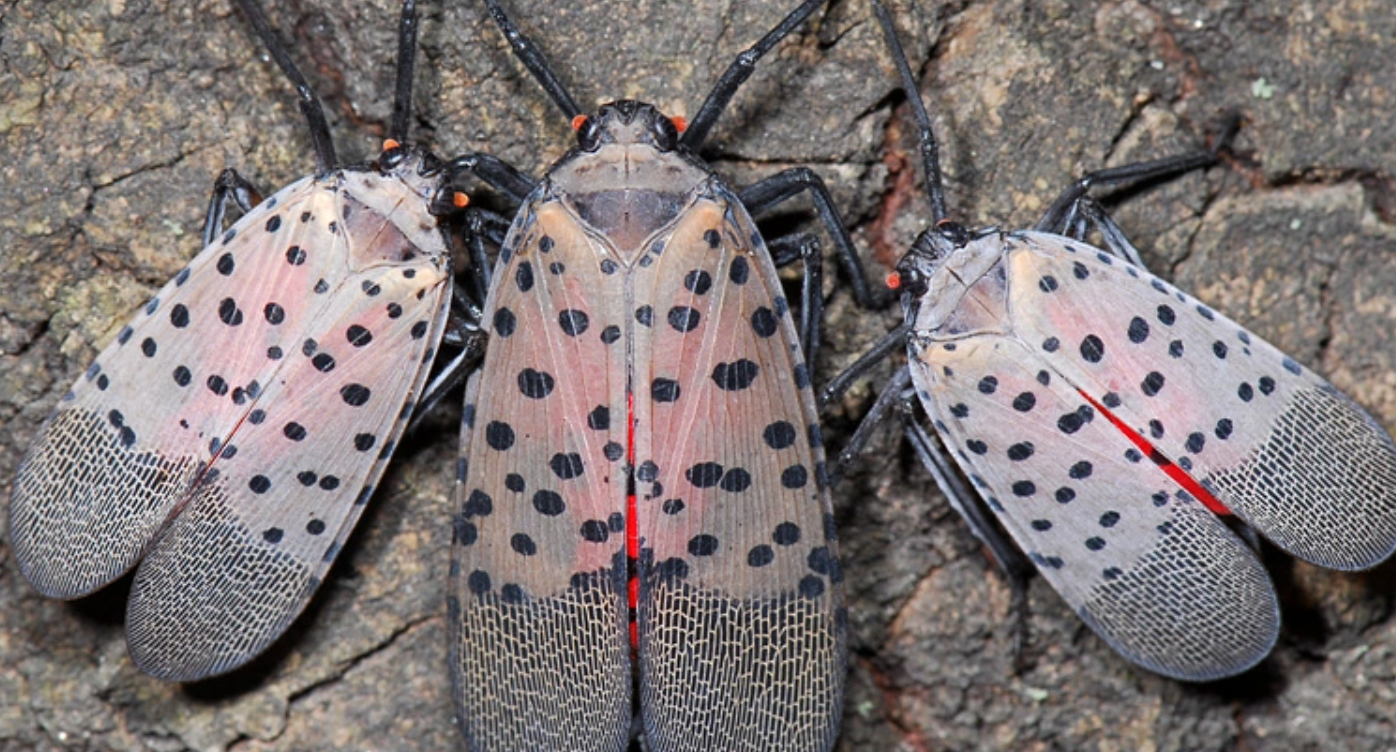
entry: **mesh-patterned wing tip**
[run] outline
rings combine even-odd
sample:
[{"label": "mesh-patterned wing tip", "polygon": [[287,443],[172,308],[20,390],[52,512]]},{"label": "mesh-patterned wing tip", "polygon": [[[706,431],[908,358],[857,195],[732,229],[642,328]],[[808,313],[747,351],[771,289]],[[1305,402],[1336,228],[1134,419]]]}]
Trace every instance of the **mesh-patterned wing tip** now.
[{"label": "mesh-patterned wing tip", "polygon": [[124,446],[110,418],[86,406],[60,408],[47,421],[17,469],[8,510],[9,540],[17,567],[24,578],[45,597],[68,600],[84,597],[117,580],[136,565],[197,463],[186,457],[168,458],[146,448]]},{"label": "mesh-patterned wing tip", "polygon": [[[1078,609],[1079,616],[1118,653],[1150,671],[1181,681],[1204,682],[1226,678],[1248,671],[1269,655],[1277,641],[1281,622],[1278,598],[1261,561],[1226,535],[1180,535],[1145,557],[1138,567],[1096,587],[1091,598]],[[1180,517],[1174,523],[1179,529],[1192,526],[1187,517]],[[1175,569],[1187,576],[1166,576]]]},{"label": "mesh-patterned wing tip", "polygon": [[257,540],[221,501],[218,487],[206,486],[138,567],[127,608],[127,644],[133,662],[145,673],[167,681],[193,681],[228,672],[247,663],[276,641],[301,612],[320,583],[312,574],[311,564]]},{"label": "mesh-patterned wing tip", "polygon": [[1273,613],[1273,621],[1261,625],[1254,633],[1233,635],[1227,644],[1214,645],[1216,654],[1200,661],[1196,656],[1179,653],[1170,655],[1148,655],[1129,649],[1107,636],[1101,623],[1083,608],[1078,614],[1083,621],[1125,659],[1156,674],[1179,681],[1203,683],[1221,680],[1240,675],[1256,667],[1271,653],[1278,639],[1280,616],[1277,608]]}]

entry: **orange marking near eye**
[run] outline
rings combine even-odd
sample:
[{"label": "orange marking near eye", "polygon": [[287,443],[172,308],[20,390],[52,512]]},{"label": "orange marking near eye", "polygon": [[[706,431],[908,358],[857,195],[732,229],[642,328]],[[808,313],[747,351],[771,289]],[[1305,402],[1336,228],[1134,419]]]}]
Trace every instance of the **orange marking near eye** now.
[{"label": "orange marking near eye", "polygon": [[571,130],[578,131],[585,125],[588,120],[588,116],[579,114],[572,119],[571,124]]},{"label": "orange marking near eye", "polygon": [[886,276],[885,281],[886,286],[891,290],[896,290],[900,289],[902,282],[899,272],[891,272]]},{"label": "orange marking near eye", "polygon": [[385,139],[383,143],[383,151],[388,151],[399,148],[402,145],[394,139]]},{"label": "orange marking near eye", "polygon": [[452,196],[452,203],[456,208],[461,209],[467,207],[469,204],[469,199],[468,195],[462,192],[454,192]]},{"label": "orange marking near eye", "polygon": [[686,118],[682,116],[677,116],[670,118],[678,133],[684,133],[688,127],[688,122]]}]

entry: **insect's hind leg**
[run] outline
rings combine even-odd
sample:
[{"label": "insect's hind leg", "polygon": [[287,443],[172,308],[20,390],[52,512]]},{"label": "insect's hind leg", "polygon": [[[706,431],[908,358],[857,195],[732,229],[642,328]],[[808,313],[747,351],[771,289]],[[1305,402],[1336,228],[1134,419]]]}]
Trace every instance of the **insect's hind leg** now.
[{"label": "insect's hind leg", "polygon": [[836,210],[826,185],[820,176],[809,168],[799,167],[785,170],[749,186],[739,193],[739,198],[753,216],[764,212],[808,190],[818,215],[838,250],[842,265],[852,287],[854,296],[859,305],[866,308],[880,307],[881,301],[875,300],[850,235]]},{"label": "insect's hind leg", "polygon": [[224,221],[228,204],[231,200],[245,214],[262,201],[262,195],[253,185],[234,170],[230,168],[224,170],[214,182],[202,230],[202,246],[206,247],[212,244],[224,230]]},{"label": "insect's hind leg", "polygon": [[922,463],[954,510],[964,518],[976,537],[991,550],[1004,574],[1012,581],[1026,581],[1036,570],[1031,563],[994,525],[975,492],[967,487],[949,459],[943,446],[930,436],[916,419],[912,405],[916,398],[909,366],[902,366],[891,378],[838,457],[832,477],[839,480],[847,467],[862,451],[878,426],[887,419],[895,415],[902,422],[904,431]]},{"label": "insect's hind leg", "polygon": [[1099,233],[1106,249],[1115,256],[1127,260],[1141,268],[1146,268],[1139,251],[1128,239],[1121,228],[1114,221],[1099,202],[1088,196],[1084,196],[1077,200],[1068,225],[1058,233],[1082,241],[1093,227]]},{"label": "insect's hind leg", "polygon": [[1036,570],[1032,563],[995,523],[987,511],[981,497],[966,486],[961,475],[950,462],[943,445],[930,436],[916,419],[909,404],[910,399],[904,399],[900,413],[905,434],[921,462],[951,506],[967,524],[975,538],[988,548],[1011,590],[1010,618],[1013,637],[1013,671],[1021,674],[1027,667],[1025,657],[1030,634],[1029,625],[1028,583]]},{"label": "insect's hind leg", "polygon": [[[1013,653],[1014,671],[1020,673],[1025,667],[1024,655],[1029,635],[1027,585],[1035,570],[1031,562],[996,525],[978,494],[967,486],[942,445],[929,435],[916,418],[914,404],[916,399],[909,367],[903,365],[891,378],[840,454],[831,474],[832,483],[836,485],[854,459],[862,452],[873,433],[885,420],[895,416],[902,422],[903,432],[921,462],[951,506],[969,526],[972,533],[990,552],[1011,588],[1012,598],[1010,610],[1014,638]],[[883,340],[898,345],[906,338],[904,333]],[[885,349],[873,364],[891,350]]]},{"label": "insect's hind leg", "polygon": [[817,238],[804,232],[776,238],[766,244],[777,269],[802,260],[804,264],[802,281],[799,329],[799,341],[808,366],[812,369],[816,363],[820,339],[823,308],[822,282],[823,276],[821,248]]}]

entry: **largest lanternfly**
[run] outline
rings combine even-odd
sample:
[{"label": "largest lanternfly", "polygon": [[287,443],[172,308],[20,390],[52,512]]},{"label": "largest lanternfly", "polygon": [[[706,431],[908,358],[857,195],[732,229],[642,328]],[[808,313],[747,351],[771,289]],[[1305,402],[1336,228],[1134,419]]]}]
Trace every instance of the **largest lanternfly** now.
[{"label": "largest lanternfly", "polygon": [[[492,341],[481,369],[469,383],[464,411],[450,608],[452,663],[459,720],[470,750],[622,750],[638,727],[652,750],[766,749],[827,750],[835,739],[842,701],[846,621],[821,439],[810,387],[809,348],[817,338],[819,287],[807,278],[799,331],[774,269],[784,259],[819,260],[809,242],[765,243],[750,216],[808,188],[825,218],[835,218],[822,184],[809,170],[788,171],[734,194],[694,156],[704,137],[756,60],[824,3],[808,0],[734,64],[687,127],[645,103],[620,100],[584,116],[528,40],[492,0],[488,7],[515,50],[572,122],[579,142],[536,183],[484,156],[459,162],[522,203],[502,246],[484,310]],[[856,292],[866,295],[847,234],[831,221]]]},{"label": "largest lanternfly", "polygon": [[[970,230],[946,218],[932,129],[885,9],[874,3],[918,122],[935,225],[920,236],[897,267],[906,322],[849,372],[851,376],[905,342],[909,362],[890,383],[865,426],[871,427],[910,388],[979,498],[963,487],[929,435],[912,422],[907,433],[932,474],[1011,573],[1027,567],[1018,551],[998,537],[977,506],[982,499],[1034,565],[1091,627],[1124,657],[1155,672],[1185,680],[1211,680],[1243,672],[1271,652],[1280,624],[1276,593],[1254,550],[1222,521],[1232,514],[1292,555],[1326,567],[1355,571],[1377,565],[1396,549],[1396,444],[1370,416],[1326,381],[1235,323],[1145,270],[1121,233],[1085,193],[1091,185],[1168,174],[1207,165],[1211,154],[1106,170],[1083,179],[1059,199],[1034,231]],[[1109,252],[1060,234],[1090,225],[1099,228]],[[848,455],[867,437],[866,427],[856,435]]]},{"label": "largest lanternfly", "polygon": [[[338,169],[320,105],[251,0],[238,2],[272,55],[298,89],[316,147],[318,171],[257,204],[254,189],[230,170],[220,179],[209,208],[202,251],[124,328],[64,397],[18,468],[9,511],[10,538],[20,571],[40,592],[72,599],[93,592],[139,564],[129,600],[127,632],[131,656],[144,671],[165,679],[194,680],[233,669],[257,655],[281,634],[308,602],[365,507],[421,392],[446,324],[452,291],[450,253],[434,213],[460,201],[442,190],[444,165],[431,154],[390,143],[374,163]],[[403,3],[397,106],[392,132],[399,141],[406,134],[416,23],[414,2]],[[221,226],[230,199],[246,213],[230,229]]]}]

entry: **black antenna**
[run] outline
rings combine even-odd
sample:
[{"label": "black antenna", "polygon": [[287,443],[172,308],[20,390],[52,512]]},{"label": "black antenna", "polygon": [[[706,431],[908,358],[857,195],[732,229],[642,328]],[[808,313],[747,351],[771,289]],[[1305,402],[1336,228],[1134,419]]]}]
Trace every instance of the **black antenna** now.
[{"label": "black antenna", "polygon": [[298,104],[308,123],[316,155],[318,174],[324,174],[335,168],[336,162],[333,144],[320,102],[307,82],[276,37],[256,0],[234,0],[252,24],[256,33],[274,60],[297,90]]},{"label": "black antenna", "polygon": [[757,62],[778,43],[802,23],[817,9],[825,5],[828,0],[807,0],[752,47],[738,55],[729,66],[715,85],[696,115],[690,119],[688,126],[681,138],[680,143],[691,151],[697,152],[715,122],[741,86],[753,73]]},{"label": "black antenna", "polygon": [[485,0],[489,12],[522,63],[563,111],[570,121],[582,112],[567,90],[550,68],[542,53],[530,39],[522,33],[509,17],[497,0]]},{"label": "black antenna", "polygon": [[414,0],[404,0],[401,12],[397,65],[397,74],[393,112],[388,137],[400,143],[406,143],[408,134],[411,111],[412,88],[415,66],[415,56],[417,48],[418,18]]},{"label": "black antenna", "polygon": [[904,51],[897,37],[891,16],[880,0],[871,0],[873,7],[900,76],[905,94],[915,116],[920,131],[918,137],[928,195],[932,207],[933,223],[939,223],[947,217],[947,210],[944,196],[943,181],[939,163],[938,148],[929,118]]}]

